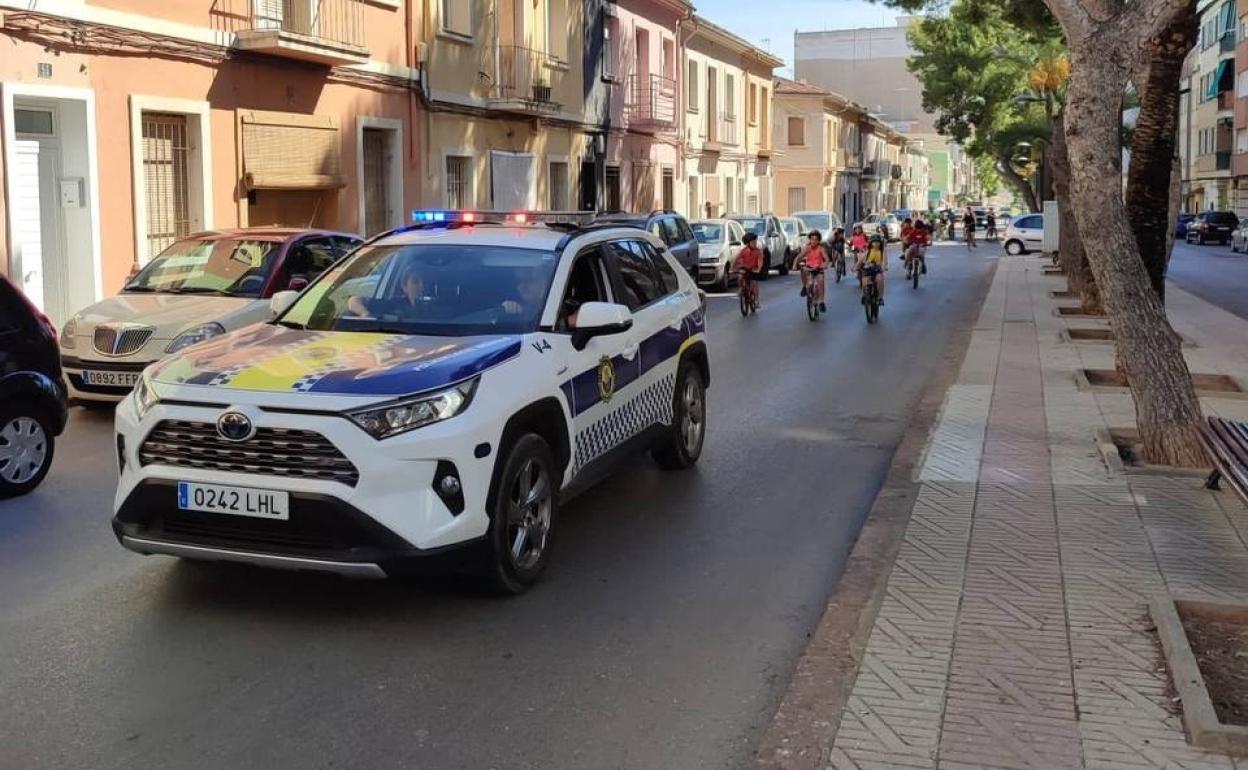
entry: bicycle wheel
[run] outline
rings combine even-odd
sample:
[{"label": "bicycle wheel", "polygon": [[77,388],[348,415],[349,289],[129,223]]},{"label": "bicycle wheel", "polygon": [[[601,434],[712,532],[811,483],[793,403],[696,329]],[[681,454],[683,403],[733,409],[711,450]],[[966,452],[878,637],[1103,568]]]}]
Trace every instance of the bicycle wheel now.
[{"label": "bicycle wheel", "polygon": [[842,262],[838,262],[836,266],[836,282],[839,283],[845,274],[845,266]]},{"label": "bicycle wheel", "polygon": [[743,317],[748,316],[751,311],[750,302],[748,295],[748,290],[742,285],[739,289],[739,305],[740,311]]},{"label": "bicycle wheel", "polygon": [[811,322],[816,321],[818,317],[819,311],[817,302],[810,296],[808,296],[806,303],[808,317]]},{"label": "bicycle wheel", "polygon": [[914,260],[910,271],[912,279],[912,288],[917,289],[919,284],[920,268],[919,260]]}]

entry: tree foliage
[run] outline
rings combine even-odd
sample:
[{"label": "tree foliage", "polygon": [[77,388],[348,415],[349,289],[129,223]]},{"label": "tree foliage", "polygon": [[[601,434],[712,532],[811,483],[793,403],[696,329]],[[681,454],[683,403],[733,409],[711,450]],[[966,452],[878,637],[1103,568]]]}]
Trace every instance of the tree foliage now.
[{"label": "tree foliage", "polygon": [[[1045,7],[1039,2],[994,4],[976,0],[958,0],[943,15],[927,17],[911,27],[910,42],[916,53],[908,64],[922,85],[924,108],[935,116],[937,130],[963,144],[974,158],[991,158],[991,168],[999,169],[1014,188],[1027,188],[1028,164],[1038,159],[1038,149],[1050,141],[1049,121],[1042,103],[1019,101],[1019,95],[1029,92],[1058,93],[1069,74],[1069,62],[1047,14],[1037,12]],[[1028,201],[1036,201],[1035,190],[1017,189]],[[1032,19],[1020,25],[1016,19]]]}]

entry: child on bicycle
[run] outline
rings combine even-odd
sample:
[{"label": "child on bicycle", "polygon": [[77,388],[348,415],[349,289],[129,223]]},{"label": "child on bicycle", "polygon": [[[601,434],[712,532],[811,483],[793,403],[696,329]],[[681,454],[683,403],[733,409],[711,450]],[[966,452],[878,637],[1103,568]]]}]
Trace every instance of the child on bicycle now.
[{"label": "child on bicycle", "polygon": [[753,296],[755,308],[761,308],[757,288],[757,281],[760,277],[763,265],[764,254],[757,244],[757,234],[753,232],[746,232],[742,239],[743,245],[736,257],[734,267],[738,273],[738,279],[743,291],[750,291]]},{"label": "child on bicycle", "polygon": [[913,228],[909,242],[904,254],[907,271],[907,278],[909,278],[912,270],[917,266],[922,274],[926,274],[925,250],[930,243],[930,234],[926,224],[921,219]]},{"label": "child on bicycle", "polygon": [[844,228],[838,227],[834,229],[832,237],[828,245],[831,259],[835,263],[840,263],[842,266],[841,272],[843,273],[847,246]]},{"label": "child on bicycle", "polygon": [[875,234],[870,239],[865,252],[855,252],[856,260],[855,268],[860,278],[861,287],[865,290],[869,282],[873,282],[877,286],[880,306],[884,305],[884,271],[887,265],[885,239],[881,234]]},{"label": "child on bicycle", "polygon": [[829,261],[823,245],[821,233],[817,230],[813,230],[808,233],[808,240],[806,245],[795,260],[794,267],[801,269],[802,283],[802,295],[818,302],[821,312],[826,312],[824,301],[825,278],[824,273]]},{"label": "child on bicycle", "polygon": [[849,239],[849,246],[851,250],[855,255],[855,261],[857,262],[859,254],[866,251],[868,244],[868,239],[862,226],[856,224]]}]

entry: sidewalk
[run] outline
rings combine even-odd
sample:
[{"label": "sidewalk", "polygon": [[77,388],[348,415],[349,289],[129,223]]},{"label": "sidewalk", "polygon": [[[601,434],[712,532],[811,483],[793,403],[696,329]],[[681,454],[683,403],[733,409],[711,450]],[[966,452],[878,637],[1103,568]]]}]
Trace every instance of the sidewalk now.
[{"label": "sidewalk", "polygon": [[[1134,408],[1129,394],[1080,390],[1073,375],[1076,368],[1113,368],[1113,345],[1072,343],[1062,338],[1064,328],[1106,326],[1103,320],[1058,318],[1050,291],[1065,289],[1064,278],[1042,276],[1040,259],[1033,255],[1002,259],[954,386],[950,389],[920,470],[918,495],[833,746],[830,766],[836,770],[898,768],[1023,768],[1064,769],[1194,768],[1248,770],[1248,763],[1188,747],[1171,699],[1146,604],[1158,593],[1241,601],[1248,593],[1248,511],[1233,492],[1208,493],[1197,478],[1109,473],[1094,441],[1096,429],[1134,425]],[[1248,384],[1248,323],[1172,286],[1167,303],[1175,328],[1195,345],[1186,352],[1193,371],[1229,374]],[[1248,420],[1248,399],[1204,399],[1206,413]]]}]

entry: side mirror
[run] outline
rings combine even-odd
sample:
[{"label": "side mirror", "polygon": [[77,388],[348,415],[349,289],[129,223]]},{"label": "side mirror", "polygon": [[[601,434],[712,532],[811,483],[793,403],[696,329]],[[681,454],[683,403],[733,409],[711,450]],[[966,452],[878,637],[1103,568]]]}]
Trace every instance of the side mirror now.
[{"label": "side mirror", "polygon": [[573,347],[577,350],[583,350],[594,337],[620,334],[632,328],[633,322],[631,311],[624,305],[600,302],[585,302],[579,309],[576,315],[576,324],[572,336]]},{"label": "side mirror", "polygon": [[274,316],[280,315],[290,308],[298,297],[299,291],[285,290],[274,293],[270,300],[270,310]]}]

